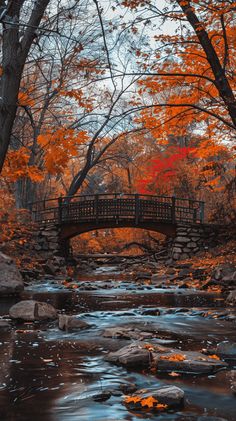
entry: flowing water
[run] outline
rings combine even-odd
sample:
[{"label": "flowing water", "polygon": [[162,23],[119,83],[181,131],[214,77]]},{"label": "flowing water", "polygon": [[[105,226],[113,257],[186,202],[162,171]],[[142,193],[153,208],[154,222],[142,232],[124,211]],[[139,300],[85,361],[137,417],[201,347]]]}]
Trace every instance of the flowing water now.
[{"label": "flowing water", "polygon": [[[223,319],[211,319],[200,317],[201,309],[221,309],[222,301],[218,294],[188,290],[155,289],[150,286],[141,287],[128,282],[120,275],[115,267],[97,269],[87,280],[92,290],[66,291],[55,284],[43,283],[28,288],[23,297],[47,301],[68,314],[79,314],[82,319],[92,326],[86,331],[65,332],[58,329],[56,321],[46,325],[25,323],[10,330],[0,329],[0,421],[42,421],[117,421],[154,420],[193,421],[202,415],[221,417],[229,421],[236,421],[236,399],[231,390],[232,370],[236,368],[236,361],[229,361],[230,369],[221,371],[214,375],[182,375],[178,377],[138,370],[129,370],[104,361],[104,355],[111,350],[116,350],[129,343],[127,340],[104,338],[102,334],[105,328],[117,326],[130,326],[142,328],[142,331],[157,331],[157,337],[152,341],[184,350],[200,350],[224,340],[235,342],[235,324]],[[119,387],[133,382],[140,388],[173,384],[184,389],[186,397],[185,409],[177,412],[155,414],[128,411],[122,403],[123,397]],[[3,298],[0,303],[1,314],[7,314],[9,308],[16,300]],[[105,400],[105,391],[112,392],[110,399]],[[110,287],[104,287],[104,279],[106,283],[111,279]],[[157,307],[161,315],[155,315]]]}]

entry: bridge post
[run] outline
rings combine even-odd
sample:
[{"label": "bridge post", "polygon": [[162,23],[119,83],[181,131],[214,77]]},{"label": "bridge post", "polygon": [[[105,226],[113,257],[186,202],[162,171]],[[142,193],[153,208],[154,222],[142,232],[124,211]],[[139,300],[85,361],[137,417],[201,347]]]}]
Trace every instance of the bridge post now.
[{"label": "bridge post", "polygon": [[62,222],[62,197],[59,197],[58,200],[58,223],[61,224]]},{"label": "bridge post", "polygon": [[205,202],[201,201],[200,206],[200,223],[203,223],[204,221],[204,203]]},{"label": "bridge post", "polygon": [[176,222],[176,200],[175,196],[172,196],[171,201],[172,199],[171,214],[171,219],[173,224],[177,223]]},{"label": "bridge post", "polygon": [[95,195],[94,206],[94,210],[96,222],[96,224],[98,224],[99,214],[99,208],[98,204],[99,196],[98,194]]},{"label": "bridge post", "polygon": [[135,223],[137,226],[139,222],[140,210],[140,203],[139,194],[135,194]]}]

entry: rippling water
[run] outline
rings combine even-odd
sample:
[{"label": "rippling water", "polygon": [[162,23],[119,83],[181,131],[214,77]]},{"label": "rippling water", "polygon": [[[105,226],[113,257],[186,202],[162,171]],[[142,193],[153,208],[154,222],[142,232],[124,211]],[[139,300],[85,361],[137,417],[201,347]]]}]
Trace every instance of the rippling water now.
[{"label": "rippling water", "polygon": [[[236,399],[230,391],[230,372],[225,370],[211,376],[183,375],[177,378],[171,378],[167,375],[128,371],[124,368],[109,364],[103,358],[108,351],[117,349],[130,342],[123,340],[102,338],[102,332],[105,328],[113,326],[130,325],[141,327],[145,330],[155,327],[158,333],[157,339],[183,349],[200,349],[210,344],[214,344],[225,339],[235,341],[235,325],[224,320],[205,319],[197,315],[193,316],[183,311],[189,307],[205,308],[219,307],[221,303],[215,294],[201,293],[194,291],[181,292],[165,290],[143,290],[125,291],[125,284],[123,279],[119,289],[88,291],[82,291],[77,294],[60,290],[55,286],[45,284],[28,290],[25,296],[50,301],[59,308],[79,313],[81,318],[92,325],[88,331],[67,333],[58,330],[55,321],[45,327],[37,324],[24,324],[11,331],[0,330],[0,421],[26,421],[30,420],[61,421],[110,421],[158,420],[189,421],[196,420],[198,416],[204,414],[223,417],[229,421],[236,421]],[[125,383],[134,383],[140,388],[170,384],[174,384],[184,389],[186,394],[185,410],[175,413],[152,414],[129,412],[122,403],[122,395],[118,388]],[[144,310],[156,306],[162,311],[160,316],[142,315]],[[110,399],[100,402],[94,400],[100,394],[107,391],[113,393]],[[6,314],[13,300],[1,300],[1,313]],[[167,308],[182,306],[182,311],[168,314]],[[96,274],[98,282],[102,270]]]}]

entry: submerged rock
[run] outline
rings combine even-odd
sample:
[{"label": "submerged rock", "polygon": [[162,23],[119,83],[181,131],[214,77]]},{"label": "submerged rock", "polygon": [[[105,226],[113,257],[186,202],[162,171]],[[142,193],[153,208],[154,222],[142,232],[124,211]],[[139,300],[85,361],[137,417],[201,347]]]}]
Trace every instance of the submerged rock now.
[{"label": "submerged rock", "polygon": [[110,391],[102,391],[100,392],[99,392],[95,395],[93,396],[93,400],[97,402],[101,402],[106,401],[109,399],[110,399],[111,395],[112,395]]},{"label": "submerged rock", "polygon": [[43,302],[39,302],[34,300],[25,300],[19,302],[11,307],[9,311],[9,314],[12,319],[19,319],[27,321],[39,321],[53,319],[57,319],[57,312],[55,308],[51,305],[47,303]]},{"label": "submerged rock", "polygon": [[0,296],[16,294],[20,293],[24,288],[24,285],[22,276],[13,260],[8,256],[0,252]]},{"label": "submerged rock", "polygon": [[62,315],[61,313],[59,316],[59,329],[63,330],[67,330],[80,329],[78,330],[89,328],[90,326],[89,324],[80,319],[76,316]]}]

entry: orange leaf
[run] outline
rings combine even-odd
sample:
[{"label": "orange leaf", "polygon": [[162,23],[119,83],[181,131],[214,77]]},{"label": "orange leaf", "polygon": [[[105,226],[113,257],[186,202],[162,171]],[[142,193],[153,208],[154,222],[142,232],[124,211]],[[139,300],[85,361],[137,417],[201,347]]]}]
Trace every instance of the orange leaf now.
[{"label": "orange leaf", "polygon": [[186,360],[186,356],[181,354],[171,354],[173,355],[165,356],[161,356],[160,359],[162,360],[177,361],[182,361]]},{"label": "orange leaf", "polygon": [[152,396],[150,396],[146,398],[141,400],[141,403],[142,407],[148,406],[146,407],[151,408],[152,408],[157,405],[153,405],[158,403],[158,401]]},{"label": "orange leaf", "polygon": [[214,355],[210,355],[209,358],[217,360],[221,360],[220,359],[217,355],[213,354]]}]

